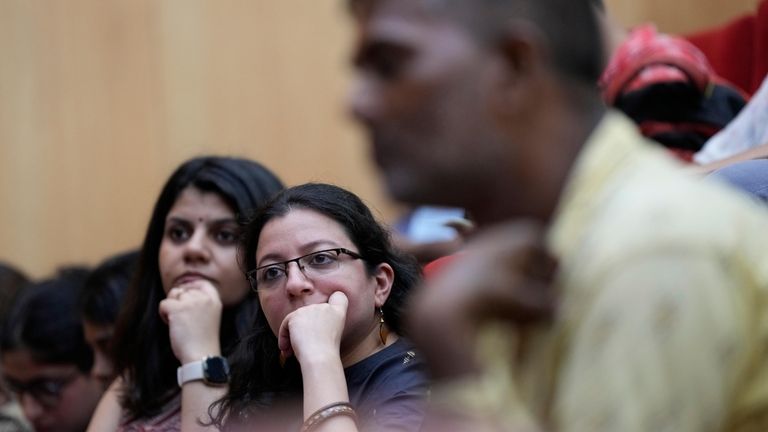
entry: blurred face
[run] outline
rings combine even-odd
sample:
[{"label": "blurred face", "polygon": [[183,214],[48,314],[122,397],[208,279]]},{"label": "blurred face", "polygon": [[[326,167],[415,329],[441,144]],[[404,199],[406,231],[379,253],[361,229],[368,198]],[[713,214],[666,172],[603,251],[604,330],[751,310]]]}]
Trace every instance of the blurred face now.
[{"label": "blurred face", "polygon": [[374,2],[373,8],[356,15],[357,42],[354,54],[356,81],[350,97],[351,112],[368,131],[374,159],[382,171],[390,193],[400,201],[465,206],[488,183],[493,183],[493,172],[501,168],[501,153],[508,147],[499,139],[489,103],[504,63],[483,49],[464,29],[432,7],[425,6],[423,0],[382,0]]},{"label": "blurred face", "polygon": [[83,323],[84,337],[86,341],[93,350],[94,358],[94,362],[91,371],[92,377],[101,383],[105,390],[114,378],[114,367],[111,358],[109,354],[111,345],[114,326],[110,325],[94,323],[85,319]]},{"label": "blurred face", "polygon": [[166,293],[175,286],[199,279],[209,280],[218,291],[225,307],[237,305],[246,298],[249,288],[248,283],[238,266],[237,245],[238,228],[234,212],[219,195],[200,191],[190,187],[183,191],[167,215],[164,234],[159,253],[159,264],[163,286]]},{"label": "blurred face", "polygon": [[26,417],[33,424],[35,432],[81,432],[85,430],[103,390],[99,382],[86,373],[80,372],[75,365],[37,363],[27,350],[17,350],[3,353],[2,358],[3,373],[10,389],[15,393]]},{"label": "blurred face", "polygon": [[[391,280],[381,276],[392,269],[386,264],[380,264],[372,275],[367,272],[364,261],[342,253],[337,256],[339,266],[330,271],[308,277],[295,263],[289,263],[287,276],[269,287],[258,287],[258,294],[261,305],[271,329],[276,335],[286,315],[303,306],[328,302],[330,295],[337,291],[344,293],[349,301],[345,327],[341,343],[342,354],[352,349],[372,334],[378,334],[378,316],[376,312],[385,302],[391,287]],[[354,253],[360,252],[339,223],[323,214],[308,209],[296,209],[281,217],[274,218],[265,225],[259,237],[256,258],[257,267],[289,260],[315,252],[335,248],[344,248]],[[328,257],[319,255],[316,262],[321,263]]]}]

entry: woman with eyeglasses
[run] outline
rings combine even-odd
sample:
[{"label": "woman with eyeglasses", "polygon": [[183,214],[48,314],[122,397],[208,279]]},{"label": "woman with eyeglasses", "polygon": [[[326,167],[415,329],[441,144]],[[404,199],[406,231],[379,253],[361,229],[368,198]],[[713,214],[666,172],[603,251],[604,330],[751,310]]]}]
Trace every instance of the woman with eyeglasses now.
[{"label": "woman with eyeglasses", "polygon": [[3,376],[9,390],[16,396],[24,414],[36,432],[81,432],[85,430],[103,390],[98,381],[91,377],[92,353],[84,338],[77,306],[78,294],[88,273],[85,269],[72,269],[62,271],[53,278],[26,286],[15,301],[3,327],[0,342]]},{"label": "woman with eyeglasses", "polygon": [[410,291],[420,279],[420,269],[414,258],[402,255],[391,246],[389,235],[359,198],[346,190],[327,184],[305,184],[282,191],[259,211],[246,229],[242,245],[245,270],[260,304],[253,330],[238,346],[232,358],[232,379],[228,394],[210,409],[215,425],[228,430],[277,430],[287,424],[303,431],[335,431],[382,430],[415,431],[420,429],[428,386],[421,359],[402,336],[401,311]]},{"label": "woman with eyeglasses", "polygon": [[152,214],[134,275],[116,324],[114,342],[115,370],[119,377],[106,393],[89,427],[92,432],[121,431],[190,431],[207,429],[198,420],[206,419],[209,405],[224,394],[229,380],[226,356],[231,352],[237,340],[250,326],[256,306],[255,297],[238,264],[237,242],[240,232],[239,221],[283,187],[279,179],[261,164],[244,159],[221,157],[200,157],[185,162],[173,173],[161,191]]}]

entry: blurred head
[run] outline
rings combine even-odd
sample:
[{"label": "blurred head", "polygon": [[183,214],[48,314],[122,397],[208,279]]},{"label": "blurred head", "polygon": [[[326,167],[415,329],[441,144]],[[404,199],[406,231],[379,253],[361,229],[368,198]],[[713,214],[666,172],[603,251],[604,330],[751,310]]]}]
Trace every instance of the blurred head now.
[{"label": "blurred head", "polygon": [[138,251],[133,251],[108,258],[91,272],[80,295],[79,303],[85,338],[94,353],[94,361],[91,372],[94,377],[102,382],[105,387],[115,378],[111,348],[114,327],[123,298],[134,272],[138,258]]},{"label": "blurred head", "polygon": [[530,128],[552,128],[542,119],[556,103],[579,103],[584,96],[592,103],[600,102],[596,86],[602,66],[600,39],[591,4],[588,0],[351,0],[351,7],[357,27],[357,41],[353,56],[357,78],[350,97],[351,112],[369,133],[373,157],[381,169],[389,191],[398,200],[413,203],[429,203],[472,208],[499,196],[489,196],[484,192],[496,190],[498,175],[504,173],[506,182],[526,186],[517,174],[528,167],[530,149],[539,143],[526,141],[533,135]]},{"label": "blurred head", "polygon": [[171,349],[167,326],[159,317],[158,306],[173,285],[195,278],[206,278],[218,289],[224,308],[221,330],[222,348],[226,352],[237,340],[239,332],[250,325],[256,306],[246,280],[239,269],[236,242],[239,232],[238,221],[246,219],[250,213],[283,187],[281,181],[269,170],[257,162],[238,158],[208,156],[191,159],[178,167],[165,184],[156,202],[143,243],[135,276],[127,292],[125,306],[121,311],[115,333],[116,372],[125,374],[133,386],[126,394],[122,404],[136,417],[142,417],[157,411],[178,388],[174,371],[178,363]]},{"label": "blurred head", "polygon": [[85,430],[102,392],[99,382],[91,378],[92,352],[85,341],[77,307],[78,296],[87,275],[87,270],[71,269],[62,272],[53,279],[33,284],[26,288],[15,303],[2,332],[0,343],[4,376],[9,387],[16,395],[26,416],[33,425],[36,431],[77,432]]}]

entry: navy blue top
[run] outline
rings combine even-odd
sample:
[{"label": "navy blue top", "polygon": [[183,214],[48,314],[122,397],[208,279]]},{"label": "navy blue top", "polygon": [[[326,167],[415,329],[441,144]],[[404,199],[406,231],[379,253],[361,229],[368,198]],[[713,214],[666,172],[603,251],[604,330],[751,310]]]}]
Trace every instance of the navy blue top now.
[{"label": "navy blue top", "polygon": [[345,373],[350,400],[358,416],[358,425],[360,430],[387,431],[385,430],[419,432],[425,412],[429,386],[426,370],[421,357],[417,355],[410,344],[401,337],[396,342],[371,356],[345,369]]}]

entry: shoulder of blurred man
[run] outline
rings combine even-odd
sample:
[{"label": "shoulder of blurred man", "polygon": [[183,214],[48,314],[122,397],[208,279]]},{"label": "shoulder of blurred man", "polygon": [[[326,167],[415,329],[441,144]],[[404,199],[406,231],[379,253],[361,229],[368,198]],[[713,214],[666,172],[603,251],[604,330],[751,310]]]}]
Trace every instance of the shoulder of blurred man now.
[{"label": "shoulder of blurred man", "polygon": [[[763,246],[768,243],[768,212],[749,199],[715,182],[692,175],[662,149],[641,137],[630,120],[617,112],[609,112],[580,152],[562,197],[547,241],[561,263],[556,284],[562,295],[558,317],[553,325],[524,329],[517,336],[524,342],[515,348],[512,379],[477,382],[481,389],[462,384],[462,392],[488,393],[487,388],[511,386],[528,412],[546,426],[561,431],[652,430],[661,430],[694,431],[713,424],[758,424],[768,427],[768,366],[760,354],[768,333],[768,265]],[[486,374],[498,373],[499,358],[509,359],[509,343],[496,333],[496,344],[486,344],[481,356],[487,363]],[[503,402],[495,407],[485,403],[482,412],[506,421],[510,408]]]}]

